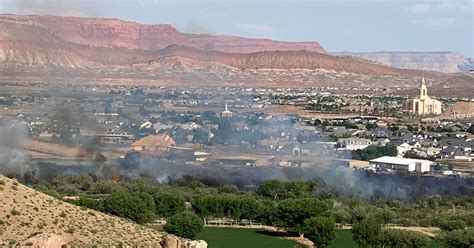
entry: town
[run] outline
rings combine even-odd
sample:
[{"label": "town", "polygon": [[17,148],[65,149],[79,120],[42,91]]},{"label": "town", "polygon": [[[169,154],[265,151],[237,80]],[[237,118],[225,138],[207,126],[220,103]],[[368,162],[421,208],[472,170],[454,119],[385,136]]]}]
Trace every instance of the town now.
[{"label": "town", "polygon": [[267,166],[308,168],[318,166],[343,166],[358,170],[367,170],[375,173],[410,174],[433,176],[471,176],[474,171],[474,129],[471,108],[473,99],[445,98],[432,99],[427,93],[426,79],[422,78],[417,96],[391,94],[382,89],[370,89],[371,94],[351,94],[346,92],[362,92],[364,88],[320,88],[298,89],[271,88],[207,87],[199,88],[87,84],[75,87],[54,86],[59,90],[52,90],[42,84],[3,84],[0,99],[2,127],[11,126],[24,126],[28,140],[20,145],[32,161],[50,162],[65,166],[82,165],[106,161],[118,161],[137,155],[159,159],[169,164],[196,166],[242,167],[263,167]]}]

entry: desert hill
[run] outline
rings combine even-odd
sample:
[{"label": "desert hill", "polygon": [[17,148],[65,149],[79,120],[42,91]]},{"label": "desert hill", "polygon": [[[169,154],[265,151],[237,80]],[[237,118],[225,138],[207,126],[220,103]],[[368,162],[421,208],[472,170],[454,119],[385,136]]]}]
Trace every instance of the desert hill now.
[{"label": "desert hill", "polygon": [[[425,71],[396,68],[352,56],[333,56],[314,48],[312,43],[281,43],[265,40],[246,39],[230,36],[193,35],[181,33],[169,25],[147,25],[113,19],[37,16],[0,15],[0,82],[24,81],[118,83],[186,85],[212,85],[282,87],[349,86],[385,87],[417,87],[420,76],[424,74],[430,85],[439,85],[445,82],[456,82],[463,74],[449,74],[432,71]],[[472,82],[462,83],[467,87],[474,87]],[[261,45],[270,42],[272,46]]]},{"label": "desert hill", "polygon": [[0,246],[4,246],[16,244],[40,247],[59,247],[63,244],[81,246],[97,246],[108,247],[121,245],[130,246],[162,247],[177,247],[169,244],[164,244],[162,240],[172,240],[175,244],[180,242],[189,248],[193,241],[180,240],[173,236],[136,224],[131,221],[92,210],[78,207],[44,194],[18,183],[15,179],[10,179],[0,174],[0,196],[2,200],[0,211]]}]

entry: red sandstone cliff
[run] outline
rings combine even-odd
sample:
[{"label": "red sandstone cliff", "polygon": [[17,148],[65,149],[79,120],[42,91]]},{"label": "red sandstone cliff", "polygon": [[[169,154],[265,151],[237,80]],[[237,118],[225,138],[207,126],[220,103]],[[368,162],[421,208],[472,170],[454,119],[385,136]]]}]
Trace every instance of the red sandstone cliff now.
[{"label": "red sandstone cliff", "polygon": [[[350,56],[334,56],[319,52],[315,43],[295,43],[243,38],[227,36],[191,35],[181,33],[169,25],[145,25],[113,19],[103,19],[64,17],[0,15],[0,80],[70,81],[70,80],[91,82],[98,81],[120,81],[135,82],[139,80],[172,83],[230,84],[272,86],[288,85],[293,86],[310,87],[320,85],[356,85],[386,87],[416,86],[419,78],[423,73],[434,84],[440,84],[449,79],[453,82],[458,82],[458,76],[436,72],[400,69]],[[285,51],[272,51],[272,49],[282,49]]]},{"label": "red sandstone cliff", "polygon": [[65,41],[77,44],[99,47],[119,47],[131,49],[150,50],[159,50],[173,44],[182,45],[207,50],[242,53],[250,53],[259,51],[296,50],[303,50],[317,52],[325,52],[319,43],[315,42],[289,42],[275,41],[268,39],[250,39],[233,36],[217,35],[195,35],[182,33],[170,25],[163,24],[153,25],[149,25],[115,19],[90,18],[74,17],[46,16],[31,15],[29,16],[17,15],[0,15],[0,21],[5,20],[42,27],[51,34]]}]

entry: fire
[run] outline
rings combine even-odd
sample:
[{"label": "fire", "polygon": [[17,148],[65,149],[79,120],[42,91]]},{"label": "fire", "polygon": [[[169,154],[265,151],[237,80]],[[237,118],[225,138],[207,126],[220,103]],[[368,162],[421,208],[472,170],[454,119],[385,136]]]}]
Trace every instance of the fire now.
[{"label": "fire", "polygon": [[116,178],[112,178],[111,180],[112,184],[117,185],[120,181],[120,180]]}]

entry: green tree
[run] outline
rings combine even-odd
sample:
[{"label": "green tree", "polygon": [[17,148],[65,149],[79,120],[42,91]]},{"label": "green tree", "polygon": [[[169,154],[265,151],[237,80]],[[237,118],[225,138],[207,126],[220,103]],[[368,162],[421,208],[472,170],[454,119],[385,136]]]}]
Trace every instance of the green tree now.
[{"label": "green tree", "polygon": [[269,181],[264,181],[260,186],[257,191],[257,194],[266,197],[276,200],[282,199],[285,197],[286,191],[286,187],[285,182],[284,182],[280,180],[267,180]]},{"label": "green tree", "polygon": [[418,233],[409,231],[393,229],[382,229],[382,237],[380,242],[383,248],[384,247],[410,248],[418,248],[427,247],[430,242],[429,238],[425,235]]},{"label": "green tree", "polygon": [[103,208],[105,212],[122,217],[130,219],[140,224],[148,223],[154,220],[155,214],[155,205],[153,197],[147,193],[143,192],[128,192],[124,191],[124,192],[115,193],[108,196],[104,199],[103,204]]},{"label": "green tree", "polygon": [[262,183],[257,191],[257,194],[275,200],[281,200],[289,198],[298,198],[309,197],[316,186],[315,182],[294,181],[288,182],[280,180],[269,180]]},{"label": "green tree", "polygon": [[316,119],[313,124],[315,126],[320,126],[322,123],[320,119]]},{"label": "green tree", "polygon": [[51,185],[56,188],[58,189],[62,187],[73,187],[81,191],[86,191],[90,189],[94,184],[94,180],[90,175],[84,174],[72,174],[74,175],[63,176],[59,176],[55,178],[51,181]]},{"label": "green tree", "polygon": [[466,222],[462,220],[446,220],[441,223],[440,228],[444,231],[448,231],[446,232],[452,231],[458,229],[465,229],[467,226]]},{"label": "green tree", "polygon": [[297,199],[288,199],[281,202],[278,205],[275,218],[276,224],[290,231],[298,232],[302,237],[304,233],[304,221],[309,218],[316,216],[324,216],[328,217],[331,216],[330,209],[332,209],[333,202],[331,200],[327,200],[321,201],[315,198],[299,198]]},{"label": "green tree", "polygon": [[379,223],[373,218],[367,218],[357,222],[353,225],[352,230],[353,238],[360,247],[378,247],[380,243],[382,236],[381,227]]},{"label": "green tree", "polygon": [[471,228],[463,229],[459,229],[449,232],[444,232],[436,237],[440,245],[440,247],[451,248],[468,248],[474,246],[474,228],[470,227]]},{"label": "green tree", "polygon": [[185,204],[185,198],[180,194],[172,192],[158,192],[153,195],[154,200],[155,204],[155,212],[157,216],[164,217],[168,217],[184,211],[186,207]]},{"label": "green tree", "polygon": [[335,221],[333,217],[328,217],[320,216],[318,217],[312,217],[304,221],[304,233],[307,238],[314,242],[317,247],[325,248],[330,246],[335,237]]},{"label": "green tree", "polygon": [[287,198],[296,198],[309,197],[311,192],[314,187],[315,186],[311,183],[300,181],[292,181],[286,183],[286,190]]},{"label": "green tree", "polygon": [[101,181],[97,182],[92,186],[90,191],[93,193],[98,194],[110,194],[114,192],[116,192],[119,187],[111,182],[112,181]]},{"label": "green tree", "polygon": [[471,124],[469,128],[468,127],[467,132],[472,133],[470,134],[474,134],[474,124]]},{"label": "green tree", "polygon": [[180,237],[191,239],[195,239],[198,233],[202,231],[203,227],[203,223],[202,219],[195,215],[191,213],[187,212],[183,212],[178,214],[174,215],[168,219],[166,224],[164,226],[164,230],[169,233],[176,235]]},{"label": "green tree", "polygon": [[255,198],[253,197],[247,196],[245,197],[241,197],[240,202],[240,210],[241,216],[240,214],[240,219],[254,220],[262,214],[264,209],[263,204]]},{"label": "green tree", "polygon": [[393,145],[381,146],[371,145],[363,149],[358,149],[352,152],[352,155],[353,159],[362,160],[367,161],[376,158],[384,156],[395,156],[398,154],[397,147]]},{"label": "green tree", "polygon": [[96,210],[97,211],[103,211],[103,208],[102,203],[100,200],[89,198],[91,197],[83,196],[82,196],[78,198],[80,199],[74,200],[71,201],[71,202],[76,205],[85,207]]}]

